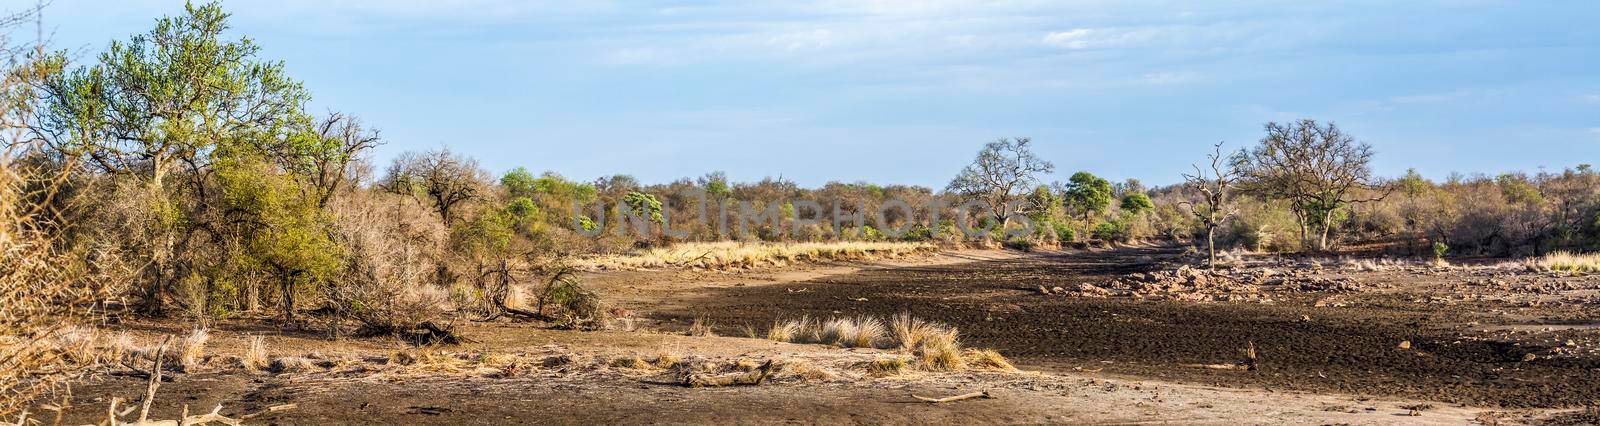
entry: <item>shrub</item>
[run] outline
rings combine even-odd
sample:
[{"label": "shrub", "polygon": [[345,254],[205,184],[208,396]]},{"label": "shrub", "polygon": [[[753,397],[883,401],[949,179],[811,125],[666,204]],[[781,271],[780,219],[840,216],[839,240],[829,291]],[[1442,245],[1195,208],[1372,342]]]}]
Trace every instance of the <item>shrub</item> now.
[{"label": "shrub", "polygon": [[1432,245],[1432,249],[1433,255],[1435,260],[1442,260],[1445,255],[1449,250],[1449,246],[1442,242],[1434,242]]},{"label": "shrub", "polygon": [[[535,305],[540,314],[550,315],[557,319],[561,325],[572,328],[589,329],[598,329],[606,324],[606,311],[600,296],[583,285],[577,278],[574,270],[563,267],[556,270],[547,282],[545,289],[541,292]],[[554,310],[553,314],[547,313]]]},{"label": "shrub", "polygon": [[1108,242],[1121,240],[1123,233],[1123,223],[1115,221],[1098,223],[1092,230],[1091,234],[1095,239]]},{"label": "shrub", "polygon": [[1051,222],[1050,224],[1054,229],[1058,241],[1063,242],[1071,242],[1076,241],[1076,232],[1070,224],[1062,222]]},{"label": "shrub", "polygon": [[443,224],[408,198],[377,194],[374,198],[353,198],[341,200],[334,205],[335,231],[341,244],[349,251],[337,285],[326,286],[327,297],[337,312],[362,324],[365,332],[377,334],[394,334],[409,331],[423,323],[431,322],[441,317],[447,297],[441,289],[427,283],[436,282],[446,234]]}]

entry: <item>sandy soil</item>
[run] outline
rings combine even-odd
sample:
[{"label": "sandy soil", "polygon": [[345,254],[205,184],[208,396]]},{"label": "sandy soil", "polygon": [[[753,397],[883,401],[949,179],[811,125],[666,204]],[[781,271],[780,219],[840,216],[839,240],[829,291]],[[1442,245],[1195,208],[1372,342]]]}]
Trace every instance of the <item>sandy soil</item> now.
[{"label": "sandy soil", "polygon": [[[293,409],[259,415],[251,423],[304,424],[888,423],[1115,424],[1448,424],[1585,423],[1595,419],[1580,410],[1600,394],[1592,324],[1599,322],[1592,304],[1584,303],[1592,279],[1533,276],[1509,270],[1385,271],[1318,271],[1372,283],[1370,292],[1267,292],[1268,302],[1184,302],[1131,297],[1092,298],[1039,293],[1036,288],[1110,282],[1128,274],[1170,267],[1180,253],[1155,247],[1109,251],[1031,253],[973,250],[920,258],[740,271],[611,271],[585,277],[612,301],[634,311],[640,331],[575,332],[514,323],[471,323],[461,330],[471,342],[456,346],[418,349],[384,339],[331,340],[319,333],[281,333],[260,322],[232,321],[214,327],[208,361],[160,387],[153,412],[156,418],[173,418],[184,404],[199,412],[222,403],[223,413],[238,416],[292,403]],[[1016,362],[1024,372],[917,373],[877,378],[863,367],[885,352],[783,343],[740,337],[690,337],[679,334],[695,317],[714,321],[721,336],[741,336],[746,325],[763,330],[773,319],[902,312],[958,325],[968,346],[996,348]],[[707,389],[681,387],[677,369],[618,367],[615,359],[654,359],[666,354],[733,374],[736,362],[778,361],[806,367],[815,374],[782,374],[763,386]],[[143,379],[102,373],[74,387],[69,423],[100,421],[111,398],[140,399]],[[257,371],[236,366],[251,335],[266,335],[273,357],[305,359],[305,366]],[[134,321],[117,326],[142,343],[187,331],[170,322]],[[1238,361],[1250,342],[1259,350],[1259,371],[1224,371],[1191,366]],[[942,404],[921,403],[910,395],[946,396],[982,390],[995,397]]]}]

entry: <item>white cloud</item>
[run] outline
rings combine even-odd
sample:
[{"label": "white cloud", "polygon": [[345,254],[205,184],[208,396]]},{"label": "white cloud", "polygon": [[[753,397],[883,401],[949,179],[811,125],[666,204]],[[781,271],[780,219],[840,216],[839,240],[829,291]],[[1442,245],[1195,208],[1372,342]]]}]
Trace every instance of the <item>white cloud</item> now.
[{"label": "white cloud", "polygon": [[1157,85],[1178,84],[1192,82],[1199,79],[1199,74],[1193,72],[1180,71],[1176,72],[1163,72],[1147,73],[1141,76],[1141,81],[1147,84]]},{"label": "white cloud", "polygon": [[1085,28],[1079,28],[1066,31],[1048,33],[1042,40],[1043,44],[1070,49],[1083,49],[1092,47],[1090,36],[1094,34],[1094,30]]}]

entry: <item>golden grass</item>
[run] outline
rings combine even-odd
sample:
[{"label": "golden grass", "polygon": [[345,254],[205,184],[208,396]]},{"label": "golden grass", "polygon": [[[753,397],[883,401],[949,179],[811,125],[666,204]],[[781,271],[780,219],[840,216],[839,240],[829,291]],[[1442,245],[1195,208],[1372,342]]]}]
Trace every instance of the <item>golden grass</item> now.
[{"label": "golden grass", "polygon": [[261,370],[267,368],[270,362],[270,354],[267,348],[265,340],[263,336],[253,336],[248,347],[241,360],[246,368],[254,370]]},{"label": "golden grass", "polygon": [[852,318],[833,318],[821,323],[818,335],[821,343],[838,345],[844,347],[872,348],[877,343],[883,340],[885,335],[885,328],[882,322],[876,318],[863,316]]},{"label": "golden grass", "polygon": [[1564,272],[1578,274],[1600,273],[1600,253],[1580,254],[1562,251],[1548,254],[1538,258],[1529,260],[1526,264],[1529,269],[1540,272]]},{"label": "golden grass", "polygon": [[612,359],[609,363],[611,367],[641,370],[650,369],[655,366],[638,356],[634,355],[632,356],[625,356]]},{"label": "golden grass", "polygon": [[797,320],[777,320],[769,330],[766,335],[766,339],[783,342],[803,343],[808,340],[805,336],[812,328],[812,322],[807,316]]},{"label": "golden grass", "polygon": [[189,335],[181,339],[178,345],[180,350],[178,362],[187,371],[199,366],[204,361],[205,351],[205,347],[209,341],[210,335],[206,329],[194,329]]},{"label": "golden grass", "polygon": [[1012,364],[996,351],[987,349],[967,349],[963,354],[964,361],[968,368],[974,369],[1004,371],[1018,371]]},{"label": "golden grass", "polygon": [[903,357],[893,356],[876,359],[867,365],[867,372],[875,376],[895,376],[904,374],[910,370],[911,365],[908,359]]},{"label": "golden grass", "polygon": [[[848,347],[892,349],[910,356],[903,360],[918,369],[930,371],[959,371],[969,369],[1004,371],[1016,371],[1015,367],[996,351],[984,349],[964,349],[960,343],[958,329],[945,324],[917,319],[904,313],[892,316],[887,324],[873,317],[838,317],[817,321],[804,317],[797,320],[778,320],[765,335],[771,340],[795,343],[818,343]],[[869,366],[869,370],[877,374],[881,366]]]},{"label": "golden grass", "polygon": [[578,261],[578,266],[595,269],[646,269],[692,267],[712,269],[742,268],[766,265],[784,265],[790,263],[841,260],[858,260],[900,257],[934,252],[938,248],[931,243],[913,242],[863,242],[840,241],[834,242],[771,243],[711,242],[681,243],[668,247],[647,249],[625,254],[601,256]]}]

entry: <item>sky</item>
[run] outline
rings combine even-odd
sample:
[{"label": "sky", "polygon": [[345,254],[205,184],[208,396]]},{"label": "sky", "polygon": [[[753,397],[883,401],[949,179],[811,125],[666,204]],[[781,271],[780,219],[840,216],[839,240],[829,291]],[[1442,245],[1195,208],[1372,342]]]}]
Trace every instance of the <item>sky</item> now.
[{"label": "sky", "polygon": [[[583,180],[624,172],[651,184],[723,170],[737,182],[778,176],[806,186],[857,180],[942,187],[989,141],[1004,137],[1031,137],[1037,153],[1057,166],[1048,183],[1084,169],[1113,180],[1137,178],[1149,184],[1175,183],[1219,141],[1237,149],[1259,141],[1264,123],[1304,118],[1331,121],[1376,149],[1375,171],[1393,177],[1412,167],[1427,176],[1550,170],[1600,161],[1600,2],[1451,0],[1312,2],[1204,1],[862,0],[782,1],[230,0],[234,36],[249,36],[263,46],[262,57],[280,61],[313,92],[312,110],[351,112],[382,132],[386,143],[374,156],[379,166],[405,150],[448,149],[475,157],[495,174],[520,166]],[[182,13],[182,1],[55,0],[44,13],[53,43],[89,60],[110,41],[150,30],[156,17]]]}]

